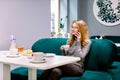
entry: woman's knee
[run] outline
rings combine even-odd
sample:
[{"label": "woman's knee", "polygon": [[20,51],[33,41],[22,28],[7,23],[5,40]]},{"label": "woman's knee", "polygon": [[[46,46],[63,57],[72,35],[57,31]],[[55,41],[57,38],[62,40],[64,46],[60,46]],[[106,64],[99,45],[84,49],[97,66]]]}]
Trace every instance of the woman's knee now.
[{"label": "woman's knee", "polygon": [[51,72],[51,74],[62,75],[62,73],[61,69],[57,68],[54,68]]},{"label": "woman's knee", "polygon": [[48,80],[59,80],[59,79],[62,75],[62,71],[58,68],[54,68],[53,70],[52,68],[50,75],[48,76]]}]

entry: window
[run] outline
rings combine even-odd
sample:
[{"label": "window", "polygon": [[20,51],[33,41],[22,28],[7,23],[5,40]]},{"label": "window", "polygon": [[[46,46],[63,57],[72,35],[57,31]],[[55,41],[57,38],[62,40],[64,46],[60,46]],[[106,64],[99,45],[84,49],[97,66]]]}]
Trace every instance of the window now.
[{"label": "window", "polygon": [[51,0],[51,36],[54,37],[54,36],[57,37],[64,37],[68,36],[68,32],[67,34],[68,30],[68,25],[67,27],[68,23],[68,1],[70,0]]},{"label": "window", "polygon": [[59,21],[59,0],[51,0],[51,32],[52,34],[57,33],[58,33]]}]

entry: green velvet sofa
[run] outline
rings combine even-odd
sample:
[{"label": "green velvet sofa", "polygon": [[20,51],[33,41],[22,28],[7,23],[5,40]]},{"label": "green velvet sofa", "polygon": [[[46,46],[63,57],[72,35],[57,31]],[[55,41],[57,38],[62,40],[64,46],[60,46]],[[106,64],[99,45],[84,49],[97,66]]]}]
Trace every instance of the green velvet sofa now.
[{"label": "green velvet sofa", "polygon": [[[92,43],[90,50],[87,56],[86,55],[85,67],[85,71],[82,76],[76,77],[61,77],[61,79],[59,80],[120,80],[120,62],[114,61],[115,56],[116,58],[117,48],[113,42],[109,40],[103,39],[91,39]],[[62,55],[62,53],[60,49],[60,46],[64,44],[66,44],[66,43],[68,39],[66,38],[42,38],[44,39],[37,40],[32,46],[32,50],[35,52],[53,53],[56,53],[58,55]],[[28,68],[24,67],[20,67],[13,69],[11,72],[11,80],[28,80]],[[39,77],[43,71],[41,70],[37,70],[37,80],[39,80]]]}]

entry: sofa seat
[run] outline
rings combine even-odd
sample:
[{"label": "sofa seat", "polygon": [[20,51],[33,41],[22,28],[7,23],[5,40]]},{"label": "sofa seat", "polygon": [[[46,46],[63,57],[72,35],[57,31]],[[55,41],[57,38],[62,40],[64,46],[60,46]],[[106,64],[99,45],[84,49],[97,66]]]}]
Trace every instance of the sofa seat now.
[{"label": "sofa seat", "polygon": [[[28,80],[28,68],[26,67],[19,67],[13,70],[12,71],[11,76],[11,80],[17,80],[15,79],[20,80]],[[37,70],[37,79],[39,79],[39,77],[43,71],[41,70]]]},{"label": "sofa seat", "polygon": [[80,77],[64,77],[59,80],[82,80],[82,78]]},{"label": "sofa seat", "polygon": [[86,70],[81,78],[83,78],[80,80],[112,80],[112,76],[107,72],[103,71],[96,71]]},{"label": "sofa seat", "polygon": [[82,77],[64,77],[59,80],[112,80],[112,76],[107,72],[103,71],[95,71],[87,70],[83,73]]},{"label": "sofa seat", "polygon": [[107,69],[107,73],[108,71],[112,76],[112,80],[120,80],[120,62],[118,61],[119,62],[115,61],[114,61],[112,65]]}]

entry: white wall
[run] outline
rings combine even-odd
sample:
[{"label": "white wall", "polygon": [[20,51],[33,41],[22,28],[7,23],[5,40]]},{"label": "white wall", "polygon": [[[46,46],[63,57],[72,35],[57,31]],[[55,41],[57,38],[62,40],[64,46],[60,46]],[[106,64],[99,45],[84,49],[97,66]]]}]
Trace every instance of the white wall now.
[{"label": "white wall", "polygon": [[50,0],[0,0],[0,50],[5,50],[9,49],[10,43],[9,39],[11,34],[12,34],[16,37],[17,41],[16,39],[17,46],[22,45],[26,48],[25,49],[31,48],[32,44],[37,40],[44,37],[50,37]]}]

